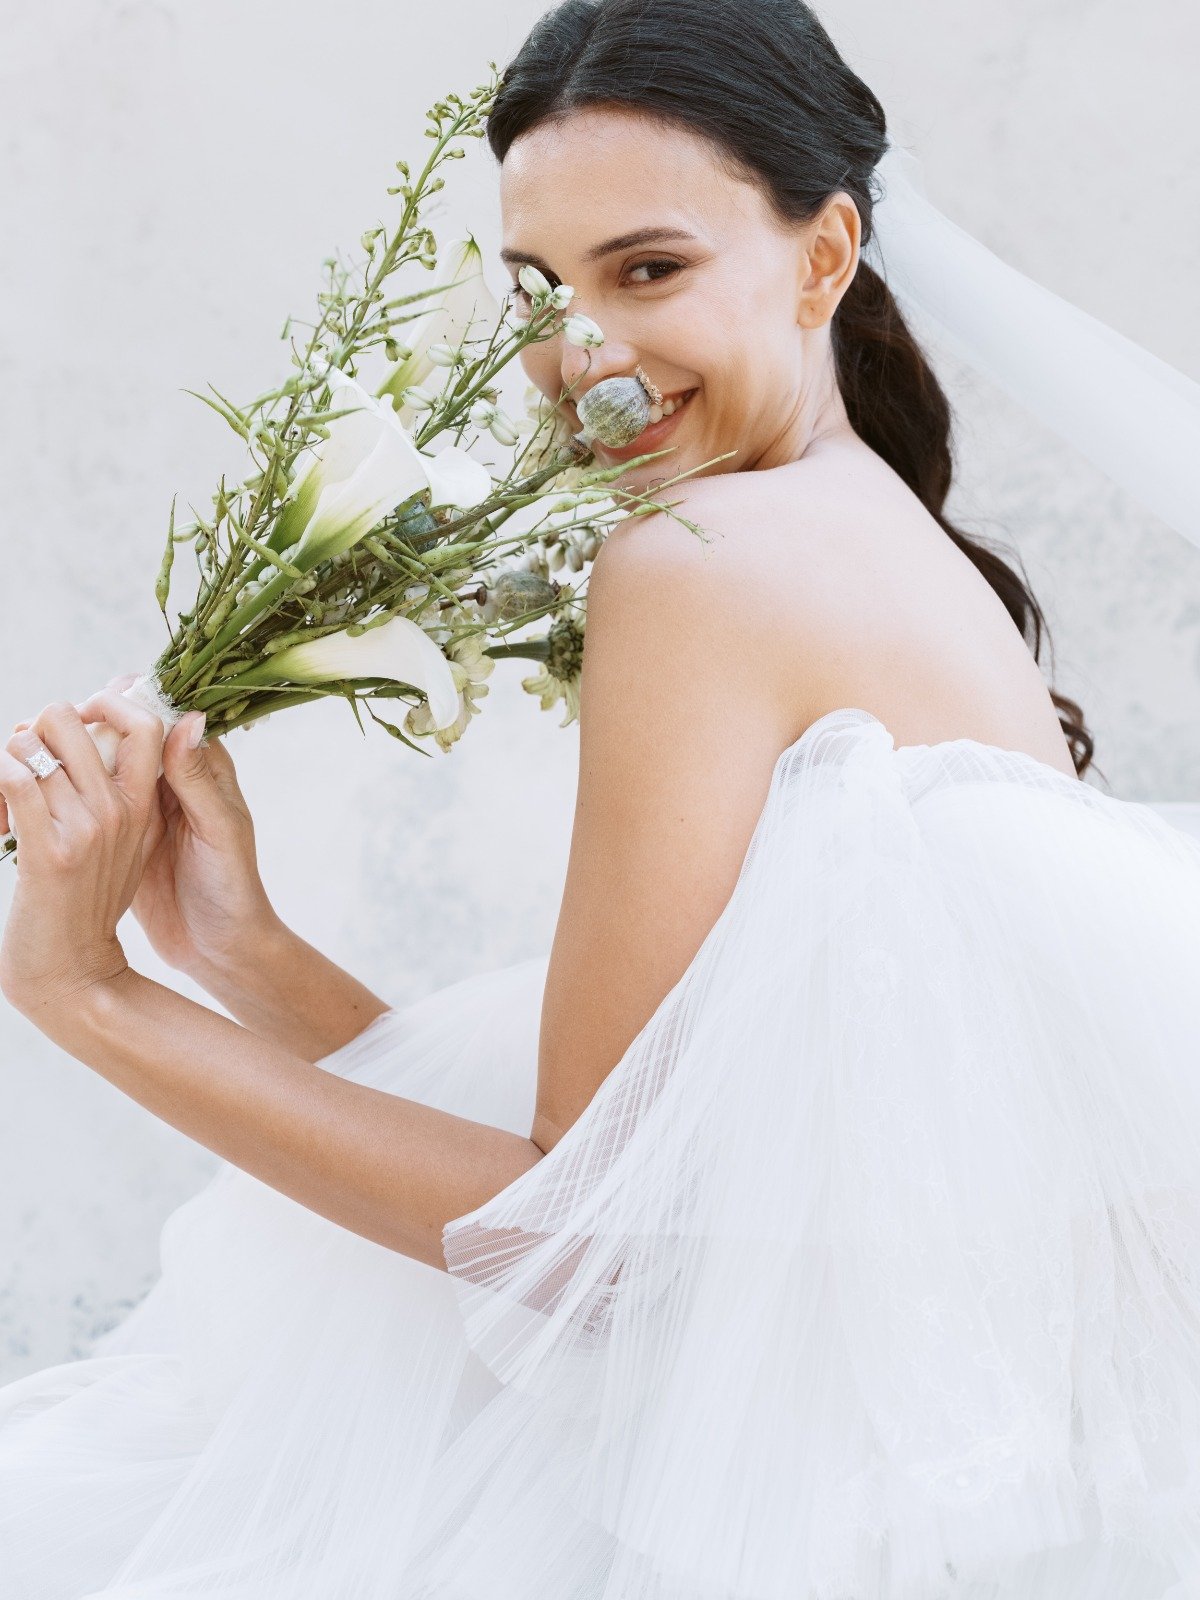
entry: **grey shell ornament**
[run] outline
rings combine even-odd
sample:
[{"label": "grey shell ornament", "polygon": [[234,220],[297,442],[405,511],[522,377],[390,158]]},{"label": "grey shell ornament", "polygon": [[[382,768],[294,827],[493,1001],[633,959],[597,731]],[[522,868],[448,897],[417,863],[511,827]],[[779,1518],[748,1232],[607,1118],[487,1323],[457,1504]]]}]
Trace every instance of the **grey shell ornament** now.
[{"label": "grey shell ornament", "polygon": [[601,381],[582,395],[577,402],[577,410],[585,437],[598,439],[602,444],[617,448],[632,443],[650,422],[650,399],[641,381],[637,377],[615,376]]}]

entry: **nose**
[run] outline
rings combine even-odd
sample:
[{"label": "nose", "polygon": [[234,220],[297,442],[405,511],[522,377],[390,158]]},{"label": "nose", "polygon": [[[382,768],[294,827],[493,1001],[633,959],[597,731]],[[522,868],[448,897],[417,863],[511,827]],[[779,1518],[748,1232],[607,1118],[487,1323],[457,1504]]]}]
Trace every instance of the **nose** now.
[{"label": "nose", "polygon": [[561,341],[560,375],[564,389],[570,389],[569,400],[574,404],[589,389],[610,376],[631,376],[639,358],[637,352],[627,343],[604,328],[605,337],[601,346],[588,348],[572,345],[561,332],[557,336]]}]

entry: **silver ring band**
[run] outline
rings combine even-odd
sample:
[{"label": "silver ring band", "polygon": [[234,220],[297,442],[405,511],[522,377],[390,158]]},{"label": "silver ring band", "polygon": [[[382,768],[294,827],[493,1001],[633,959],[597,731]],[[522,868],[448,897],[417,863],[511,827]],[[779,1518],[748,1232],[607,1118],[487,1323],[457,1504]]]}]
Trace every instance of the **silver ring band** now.
[{"label": "silver ring band", "polygon": [[51,775],[62,766],[62,762],[51,754],[45,746],[41,746],[25,759],[26,764],[38,780],[43,780]]}]

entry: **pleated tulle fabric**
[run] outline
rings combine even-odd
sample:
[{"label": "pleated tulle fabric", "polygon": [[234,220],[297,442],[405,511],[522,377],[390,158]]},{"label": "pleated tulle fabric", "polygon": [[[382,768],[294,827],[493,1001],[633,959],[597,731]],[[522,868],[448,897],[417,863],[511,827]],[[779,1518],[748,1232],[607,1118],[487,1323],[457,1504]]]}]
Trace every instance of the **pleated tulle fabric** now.
[{"label": "pleated tulle fabric", "polygon": [[[0,1595],[6,1600],[1129,1600],[1193,1600],[1200,1584],[1200,845],[1146,807],[1109,797],[1027,756],[969,740],[898,748],[876,717],[848,708],[824,716],[780,756],[734,893],[686,971],[550,1155],[444,1233],[446,1273],[345,1232],[228,1164],[164,1225],[160,1281],[90,1355],[0,1388]],[[324,1068],[522,1134],[531,1128],[545,957],[450,986],[378,1019]]]}]

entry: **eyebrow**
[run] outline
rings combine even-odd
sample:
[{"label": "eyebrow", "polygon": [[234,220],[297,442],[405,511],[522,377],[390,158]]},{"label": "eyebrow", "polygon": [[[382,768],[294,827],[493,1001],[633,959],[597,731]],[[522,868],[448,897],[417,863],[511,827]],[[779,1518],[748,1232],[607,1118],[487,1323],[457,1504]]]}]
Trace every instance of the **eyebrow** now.
[{"label": "eyebrow", "polygon": [[[694,239],[695,235],[684,229],[650,226],[615,237],[593,247],[586,252],[584,259],[590,261],[598,260],[609,254],[638,245],[669,240]],[[505,248],[500,251],[500,260],[510,264],[531,264],[543,272],[555,275],[547,263],[538,256],[518,250]]]}]

